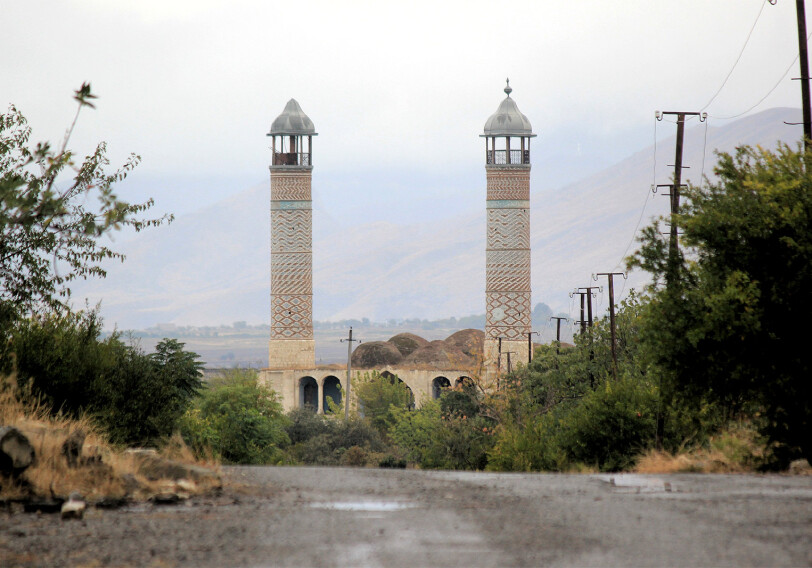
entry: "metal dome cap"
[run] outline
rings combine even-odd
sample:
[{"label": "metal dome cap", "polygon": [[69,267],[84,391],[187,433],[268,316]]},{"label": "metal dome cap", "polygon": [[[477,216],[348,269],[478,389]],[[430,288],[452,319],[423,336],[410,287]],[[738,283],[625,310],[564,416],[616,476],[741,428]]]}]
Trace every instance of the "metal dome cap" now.
[{"label": "metal dome cap", "polygon": [[507,85],[503,91],[508,95],[502,102],[497,110],[487,121],[484,128],[484,133],[480,137],[497,136],[536,137],[532,132],[532,127],[526,116],[520,112],[515,102],[510,96],[512,89],[509,84],[508,78]]},{"label": "metal dome cap", "polygon": [[303,111],[298,103],[295,99],[290,99],[283,111],[272,123],[268,136],[284,135],[297,136],[313,136],[317,135],[312,121]]}]

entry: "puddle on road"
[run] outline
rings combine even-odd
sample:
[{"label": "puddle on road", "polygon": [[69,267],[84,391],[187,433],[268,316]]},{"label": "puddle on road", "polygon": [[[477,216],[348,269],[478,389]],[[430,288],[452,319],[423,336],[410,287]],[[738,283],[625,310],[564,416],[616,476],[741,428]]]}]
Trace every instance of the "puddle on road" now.
[{"label": "puddle on road", "polygon": [[368,512],[390,512],[412,508],[416,507],[416,504],[403,502],[389,501],[357,501],[355,502],[322,502],[309,504],[311,508],[327,509],[345,511]]},{"label": "puddle on road", "polygon": [[617,474],[615,475],[598,475],[598,479],[611,485],[616,492],[621,493],[667,493],[675,491],[670,482],[654,477],[632,474]]}]

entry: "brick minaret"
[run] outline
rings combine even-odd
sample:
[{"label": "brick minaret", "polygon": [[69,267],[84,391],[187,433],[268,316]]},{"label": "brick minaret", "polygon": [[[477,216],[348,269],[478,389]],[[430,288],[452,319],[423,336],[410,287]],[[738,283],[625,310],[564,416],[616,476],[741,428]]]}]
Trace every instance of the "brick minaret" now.
[{"label": "brick minaret", "polygon": [[529,121],[520,111],[510,95],[512,91],[508,83],[504,90],[507,96],[486,123],[483,136],[486,142],[487,207],[486,284],[486,329],[484,361],[486,375],[493,377],[500,370],[507,371],[507,352],[512,352],[511,359],[513,366],[527,361],[527,333],[531,331],[531,281],[529,203],[530,173],[530,138],[535,137]]},{"label": "brick minaret", "polygon": [[316,135],[312,121],[306,116],[297,102],[291,98],[280,116],[275,119],[268,134],[272,139],[272,163],[270,167],[271,187],[271,328],[269,346],[269,369],[311,369],[315,367],[315,356],[312,317],[312,208],[311,203],[312,137]]}]

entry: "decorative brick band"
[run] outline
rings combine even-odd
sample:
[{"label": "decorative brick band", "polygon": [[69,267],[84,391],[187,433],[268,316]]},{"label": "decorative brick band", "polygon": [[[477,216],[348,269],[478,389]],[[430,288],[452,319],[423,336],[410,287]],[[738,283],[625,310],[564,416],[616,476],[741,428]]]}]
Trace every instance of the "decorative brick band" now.
[{"label": "decorative brick band", "polygon": [[504,168],[490,167],[487,170],[487,200],[529,200],[530,168],[524,168],[508,167]]},{"label": "decorative brick band", "polygon": [[271,200],[311,200],[311,174],[309,171],[301,172],[283,172],[272,170],[271,181]]},{"label": "decorative brick band", "polygon": [[272,210],[271,215],[271,254],[310,252],[312,248],[312,211],[308,209],[295,209],[293,210]]},{"label": "decorative brick band", "polygon": [[486,209],[525,209],[529,208],[529,200],[486,200]]},{"label": "decorative brick band", "polygon": [[530,292],[530,250],[486,250],[486,292],[500,293],[505,292]]},{"label": "decorative brick band", "polygon": [[530,217],[528,209],[487,209],[487,249],[530,249],[529,228]]},{"label": "decorative brick band", "polygon": [[271,339],[313,339],[312,318],[312,295],[275,295],[271,296]]},{"label": "decorative brick band", "polygon": [[312,294],[312,253],[271,254],[271,295],[286,294]]}]

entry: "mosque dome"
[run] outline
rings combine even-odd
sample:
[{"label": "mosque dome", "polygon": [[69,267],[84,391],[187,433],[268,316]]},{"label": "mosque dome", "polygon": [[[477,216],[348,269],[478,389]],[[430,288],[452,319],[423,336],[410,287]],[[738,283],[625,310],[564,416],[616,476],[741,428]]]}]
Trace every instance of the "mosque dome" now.
[{"label": "mosque dome", "polygon": [[485,125],[483,136],[504,136],[527,137],[534,137],[531,125],[526,116],[520,112],[515,102],[510,96],[512,89],[509,85],[509,79],[504,90],[507,96],[502,102],[495,113],[488,119]]},{"label": "mosque dome", "polygon": [[303,111],[298,103],[295,99],[291,99],[286,105],[283,111],[273,122],[268,136],[284,135],[291,136],[313,136],[317,135],[312,121]]}]

